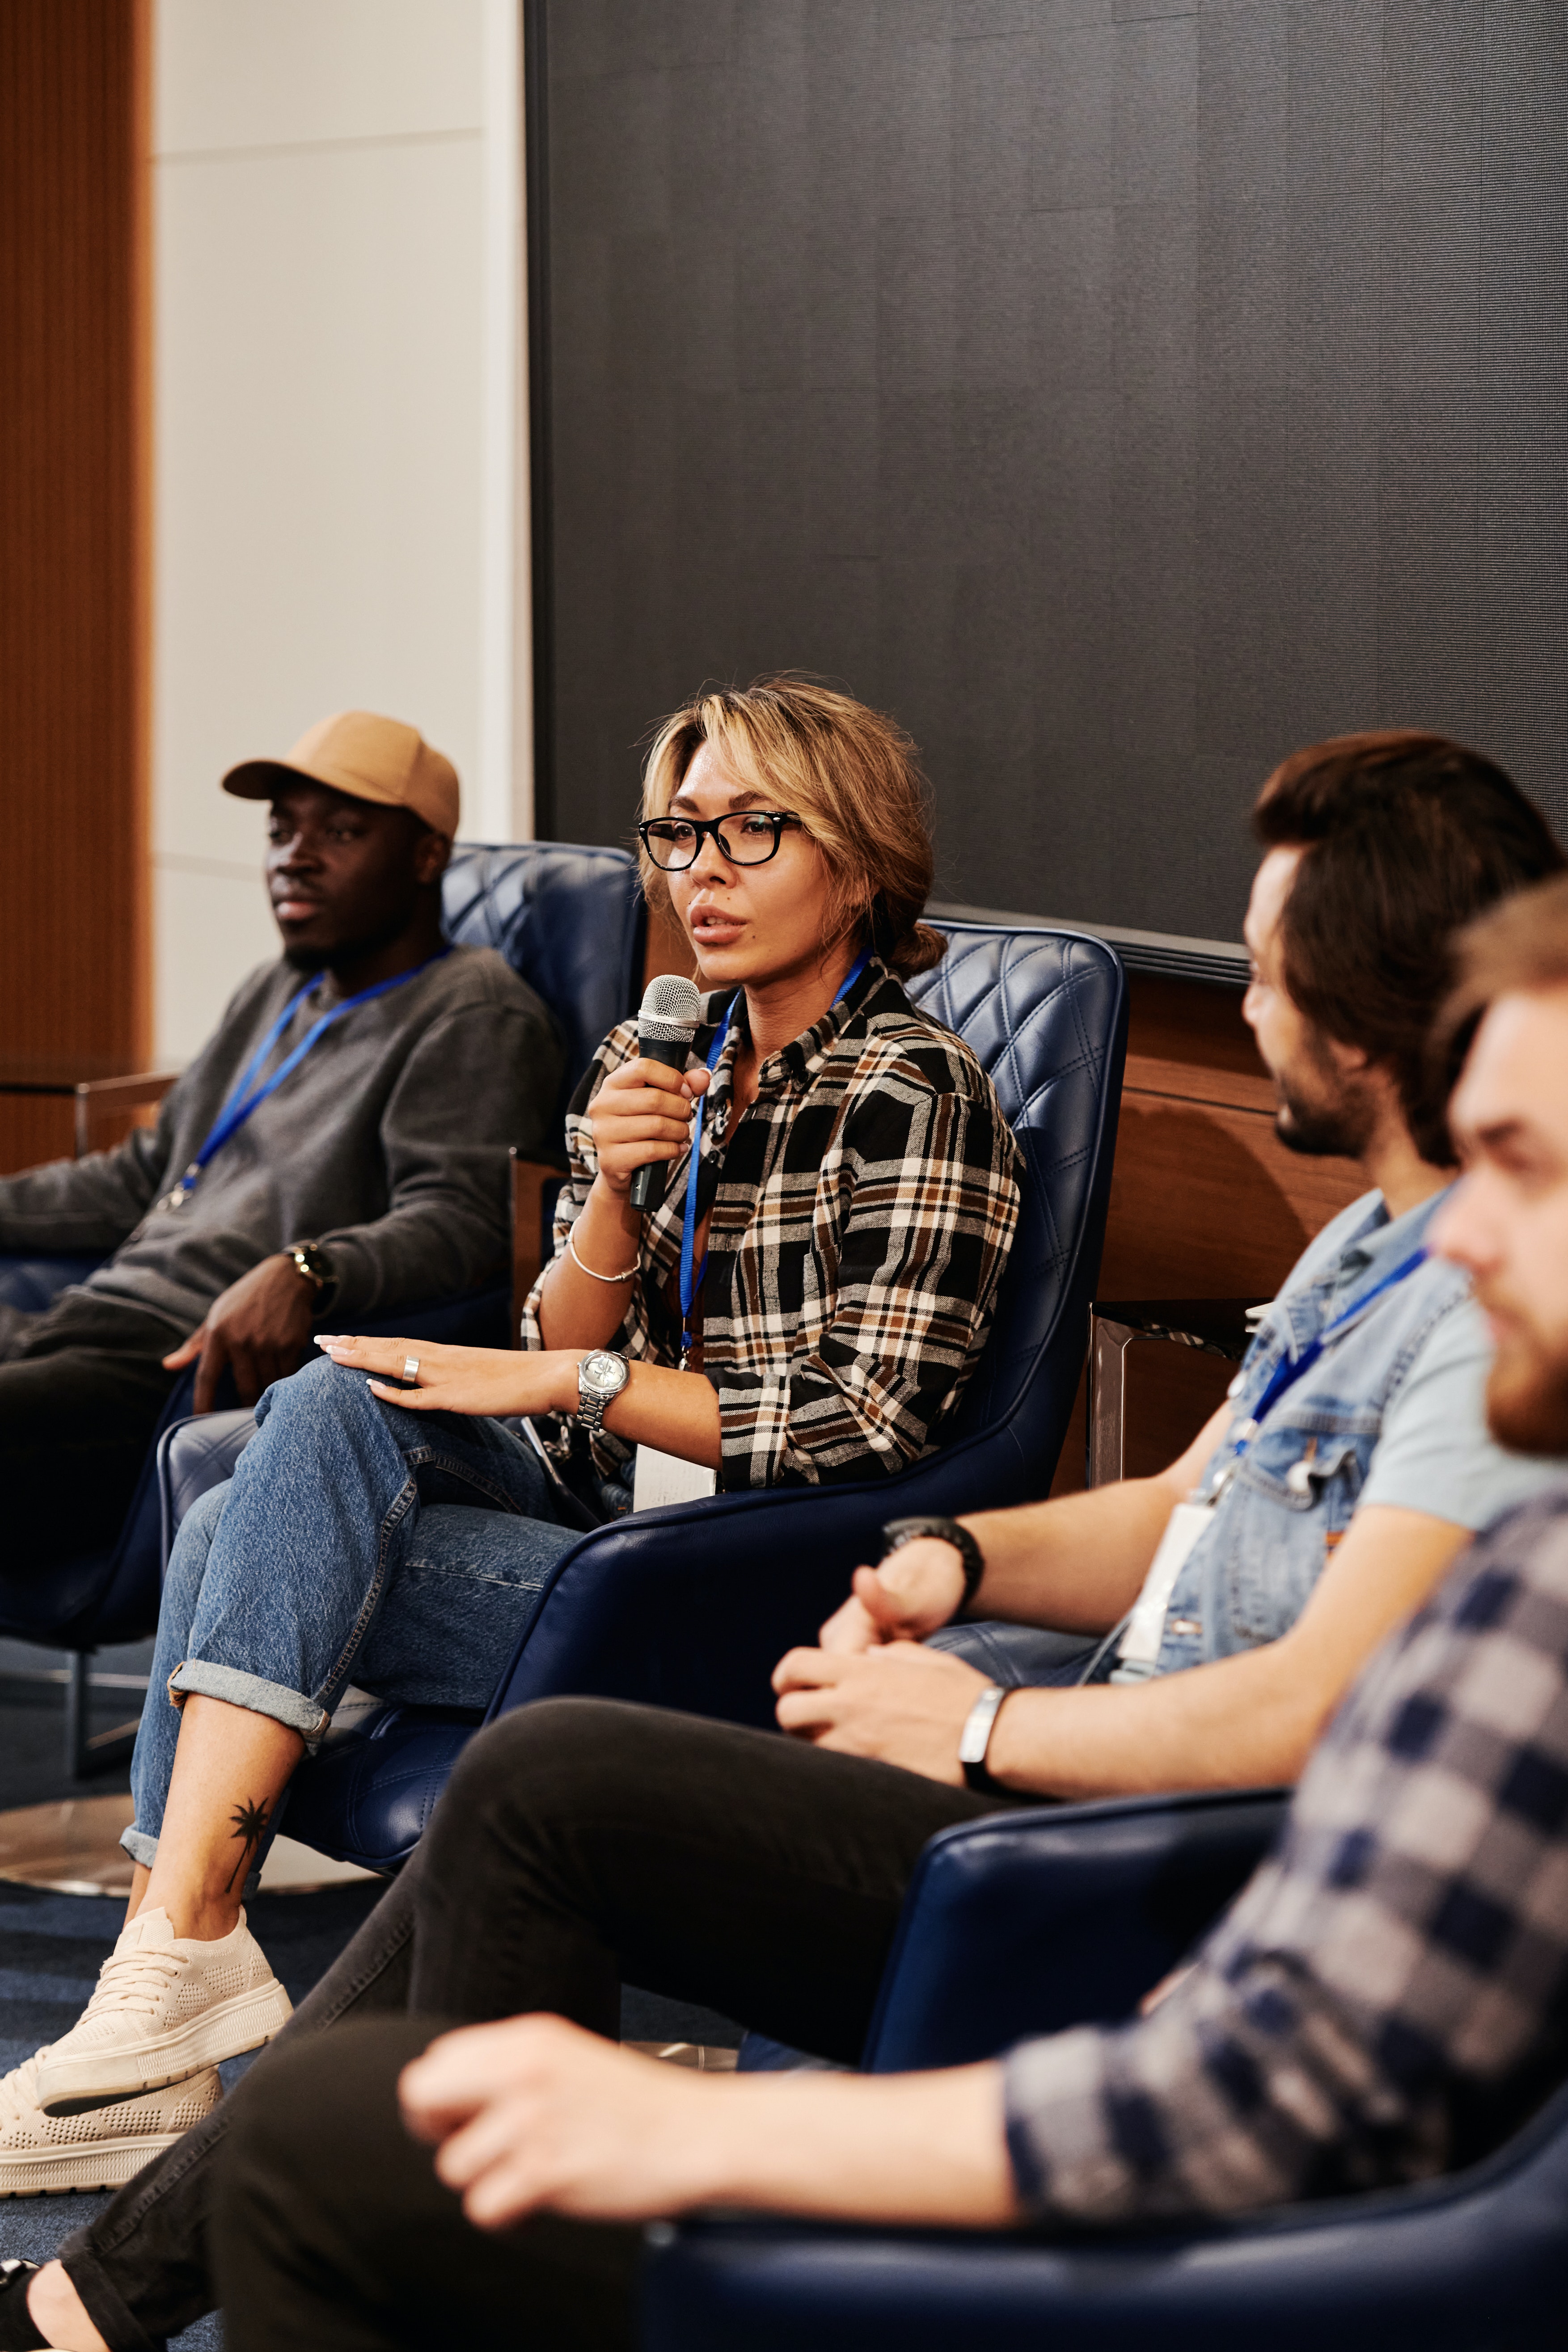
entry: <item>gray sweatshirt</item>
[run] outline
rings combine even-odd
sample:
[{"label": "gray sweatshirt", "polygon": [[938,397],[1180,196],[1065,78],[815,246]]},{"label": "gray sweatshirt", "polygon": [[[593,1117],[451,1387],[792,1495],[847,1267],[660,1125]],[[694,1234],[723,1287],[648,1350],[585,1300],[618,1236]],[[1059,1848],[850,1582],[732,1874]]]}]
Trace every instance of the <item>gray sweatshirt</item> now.
[{"label": "gray sweatshirt", "polygon": [[[555,1113],[562,1076],[562,1045],[543,1003],[493,950],[458,947],[406,983],[344,1015],[215,1156],[185,1204],[175,1212],[159,1205],[199,1150],[236,1081],[302,980],[284,961],[258,970],[237,990],[216,1033],[163,1101],[156,1128],[136,1129],[120,1149],[0,1179],[0,1252],[114,1252],[86,1286],[163,1317],[180,1337],[195,1328],[218,1293],[266,1255],[309,1238],[326,1246],[340,1285],[331,1310],[336,1327],[468,1292],[505,1264],[510,1250],[506,1148],[558,1144]],[[274,1048],[265,1069],[275,1069],[340,993],[324,973]]]}]

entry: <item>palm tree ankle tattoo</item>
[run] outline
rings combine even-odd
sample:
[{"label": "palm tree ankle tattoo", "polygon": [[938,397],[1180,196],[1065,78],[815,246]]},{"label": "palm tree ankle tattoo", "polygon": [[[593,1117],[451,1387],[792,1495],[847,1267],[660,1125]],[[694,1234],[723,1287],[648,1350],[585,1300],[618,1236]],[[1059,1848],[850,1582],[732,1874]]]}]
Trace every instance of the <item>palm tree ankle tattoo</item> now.
[{"label": "palm tree ankle tattoo", "polygon": [[247,1802],[236,1806],[230,1815],[233,1838],[243,1841],[241,1854],[226,1886],[226,1894],[232,1891],[236,1879],[241,1876],[251,1853],[258,1846],[267,1828],[269,1814],[264,1802]]}]

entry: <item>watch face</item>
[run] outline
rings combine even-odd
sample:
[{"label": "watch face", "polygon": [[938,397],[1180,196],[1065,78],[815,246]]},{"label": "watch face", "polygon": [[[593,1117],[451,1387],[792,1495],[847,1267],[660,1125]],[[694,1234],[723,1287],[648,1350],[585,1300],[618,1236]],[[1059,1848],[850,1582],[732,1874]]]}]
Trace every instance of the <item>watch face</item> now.
[{"label": "watch face", "polygon": [[597,1351],[585,1357],[580,1366],[580,1384],[594,1394],[607,1397],[615,1396],[626,1383],[627,1376],[626,1368],[622,1359],[614,1353]]}]

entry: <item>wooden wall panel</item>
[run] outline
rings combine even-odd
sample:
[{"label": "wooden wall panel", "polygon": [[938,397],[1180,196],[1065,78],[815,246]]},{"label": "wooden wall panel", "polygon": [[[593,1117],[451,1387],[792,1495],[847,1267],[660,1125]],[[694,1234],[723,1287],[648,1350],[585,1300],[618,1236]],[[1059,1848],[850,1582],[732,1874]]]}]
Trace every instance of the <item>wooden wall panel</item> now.
[{"label": "wooden wall panel", "polygon": [[1365,1187],[1352,1162],[1303,1157],[1287,1150],[1274,1133],[1274,1093],[1240,1013],[1239,991],[1132,974],[1129,1047],[1114,1180],[1099,1293],[1105,1297],[1271,1296],[1310,1237]]},{"label": "wooden wall panel", "polygon": [[[1131,973],[1129,1050],[1099,1297],[1272,1297],[1309,1240],[1366,1187],[1353,1162],[1301,1157],[1286,1150],[1274,1133],[1274,1093],[1240,1014],[1239,991]],[[1126,1456],[1129,1475],[1150,1474],[1177,1455],[1221,1400],[1233,1367],[1194,1351],[1139,1344],[1129,1351]],[[1051,1491],[1072,1491],[1083,1484],[1082,1391]]]},{"label": "wooden wall panel", "polygon": [[[6,0],[0,13],[0,689],[5,850],[0,914],[0,1054],[134,1060],[148,1049],[145,741],[149,241],[146,219],[149,26],[144,0]],[[69,1148],[69,1108],[0,1097],[0,1169]]]}]

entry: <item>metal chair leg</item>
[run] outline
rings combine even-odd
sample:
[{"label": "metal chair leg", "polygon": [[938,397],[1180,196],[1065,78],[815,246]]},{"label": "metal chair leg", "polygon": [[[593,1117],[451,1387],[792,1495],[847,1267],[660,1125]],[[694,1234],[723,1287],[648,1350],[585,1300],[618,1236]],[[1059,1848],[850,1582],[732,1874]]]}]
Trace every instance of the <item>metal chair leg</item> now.
[{"label": "metal chair leg", "polygon": [[1090,1488],[1119,1481],[1123,1475],[1124,1451],[1126,1349],[1141,1334],[1135,1328],[1100,1316],[1091,1308],[1086,1435],[1086,1483]]},{"label": "metal chair leg", "polygon": [[68,1655],[64,1703],[65,1767],[71,1779],[80,1778],[89,1713],[89,1653],[72,1652]]},{"label": "metal chair leg", "polygon": [[[141,1717],[94,1736],[90,1730],[90,1707],[93,1681],[90,1671],[91,1652],[71,1652],[65,1690],[65,1768],[71,1780],[80,1782],[106,1770],[114,1769],[130,1759]],[[115,1677],[117,1684],[126,1678]]]}]

